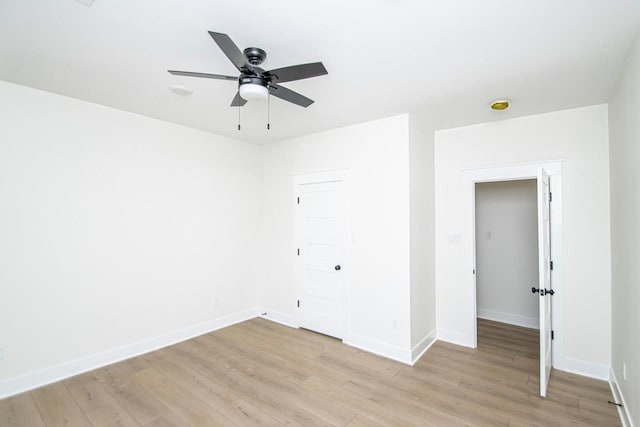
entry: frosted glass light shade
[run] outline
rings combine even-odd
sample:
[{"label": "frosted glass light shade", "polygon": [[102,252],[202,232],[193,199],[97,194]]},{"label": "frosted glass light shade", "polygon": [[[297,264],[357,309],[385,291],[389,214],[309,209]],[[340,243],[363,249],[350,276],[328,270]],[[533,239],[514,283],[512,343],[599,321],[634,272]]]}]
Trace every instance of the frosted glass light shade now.
[{"label": "frosted glass light shade", "polygon": [[267,87],[257,84],[244,84],[239,87],[239,93],[242,98],[248,101],[253,100],[265,99],[268,95],[268,91]]}]

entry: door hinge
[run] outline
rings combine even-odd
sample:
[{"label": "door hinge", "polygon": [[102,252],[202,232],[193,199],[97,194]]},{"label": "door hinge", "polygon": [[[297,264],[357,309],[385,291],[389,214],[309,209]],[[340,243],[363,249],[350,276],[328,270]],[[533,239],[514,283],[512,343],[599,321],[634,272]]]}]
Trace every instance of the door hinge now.
[{"label": "door hinge", "polygon": [[551,340],[554,340],[554,332],[555,331],[551,330]]},{"label": "door hinge", "polygon": [[300,197],[297,197],[297,204],[300,204]]},{"label": "door hinge", "polygon": [[550,261],[550,270],[553,270],[554,269],[553,262],[554,261]]},{"label": "door hinge", "polygon": [[549,192],[549,202],[552,202],[552,194],[553,193]]},{"label": "door hinge", "polygon": [[300,254],[300,250],[298,247],[297,252],[298,257]]},{"label": "door hinge", "polygon": [[297,305],[298,309],[300,306],[300,302],[301,301],[297,300]]}]

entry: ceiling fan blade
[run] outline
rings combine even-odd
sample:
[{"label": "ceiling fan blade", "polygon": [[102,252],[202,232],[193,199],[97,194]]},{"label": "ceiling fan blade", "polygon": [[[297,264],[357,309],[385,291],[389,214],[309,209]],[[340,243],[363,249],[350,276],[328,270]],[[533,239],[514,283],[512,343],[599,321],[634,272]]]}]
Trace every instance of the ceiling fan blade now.
[{"label": "ceiling fan blade", "polygon": [[230,38],[227,34],[213,32],[209,30],[209,34],[218,45],[223,52],[225,54],[238,70],[242,71],[243,68],[253,70],[252,66],[248,63],[244,54]]},{"label": "ceiling fan blade", "polygon": [[273,77],[275,82],[279,83],[304,79],[318,76],[328,74],[328,73],[322,62],[318,62],[314,63],[310,63],[291,66],[281,68],[267,71],[266,75]]},{"label": "ceiling fan blade", "polygon": [[306,108],[310,105],[314,103],[314,101],[296,92],[273,83],[269,85],[269,93],[274,96],[284,100]]},{"label": "ceiling fan blade", "polygon": [[248,102],[240,96],[239,92],[238,91],[232,101],[231,106],[234,107],[239,107],[243,106]]},{"label": "ceiling fan blade", "polygon": [[194,77],[225,80],[234,81],[238,81],[238,77],[224,75],[204,73],[172,70],[168,70],[169,73],[173,75]]}]

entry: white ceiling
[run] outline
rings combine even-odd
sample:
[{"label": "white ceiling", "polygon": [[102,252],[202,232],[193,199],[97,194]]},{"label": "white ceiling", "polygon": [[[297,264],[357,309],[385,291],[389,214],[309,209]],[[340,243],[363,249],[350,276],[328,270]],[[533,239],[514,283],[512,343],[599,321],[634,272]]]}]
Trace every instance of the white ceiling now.
[{"label": "white ceiling", "polygon": [[[279,0],[258,1],[174,0],[96,0],[91,8],[72,0],[0,0],[0,79],[258,143],[296,136],[407,112],[421,111],[432,118],[437,128],[606,102],[640,22],[640,3],[636,0],[452,0],[430,1],[408,0],[325,0],[321,1]],[[271,131],[266,130],[266,103],[252,102],[242,109],[242,131],[236,131],[238,109],[228,106],[237,89],[235,82],[170,76],[167,68],[236,75],[236,70],[209,36],[207,30],[227,33],[241,49],[252,45],[266,49],[268,56],[262,67],[269,69],[306,62],[324,61],[329,75],[283,85],[317,101],[306,110],[275,98],[271,100]],[[501,116],[487,108],[491,100],[505,97],[512,100],[512,109]],[[183,97],[168,91],[170,84],[184,84],[194,89],[194,95]]]}]

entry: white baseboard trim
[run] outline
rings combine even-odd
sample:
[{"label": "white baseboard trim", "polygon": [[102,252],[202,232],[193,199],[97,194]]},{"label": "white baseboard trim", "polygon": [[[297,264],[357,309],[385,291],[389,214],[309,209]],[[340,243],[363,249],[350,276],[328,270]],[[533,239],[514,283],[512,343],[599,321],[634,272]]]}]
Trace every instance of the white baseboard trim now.
[{"label": "white baseboard trim", "polygon": [[473,348],[473,338],[459,332],[442,329],[437,329],[437,339],[443,341],[450,343],[467,347]]},{"label": "white baseboard trim", "polygon": [[620,387],[613,369],[610,369],[609,376],[609,382],[612,392],[615,403],[620,403],[624,406],[621,407],[617,407],[620,418],[622,422],[623,427],[635,427],[632,419],[626,402],[624,396]]},{"label": "white baseboard trim", "polygon": [[412,364],[411,351],[409,348],[405,348],[358,335],[350,334],[347,338],[343,339],[343,343],[380,356],[410,365]]},{"label": "white baseboard trim", "polygon": [[411,353],[411,365],[414,365],[423,355],[436,341],[436,330],[434,329],[429,333],[417,344],[412,348]]},{"label": "white baseboard trim", "polygon": [[265,308],[260,308],[260,317],[283,325],[294,328],[299,328],[294,319],[294,315],[288,314]]},{"label": "white baseboard trim", "polygon": [[254,318],[259,314],[258,309],[248,309],[197,324],[172,332],[104,352],[68,362],[23,375],[0,380],[0,399],[30,390],[86,372],[127,359],[165,347],[207,333]]},{"label": "white baseboard trim", "polygon": [[503,312],[484,309],[478,307],[477,312],[477,317],[483,319],[489,320],[535,329],[539,329],[539,322],[538,318],[525,316]]},{"label": "white baseboard trim", "polygon": [[554,364],[554,368],[564,371],[601,380],[608,381],[610,377],[609,374],[610,370],[609,366],[586,361],[566,357]]}]

